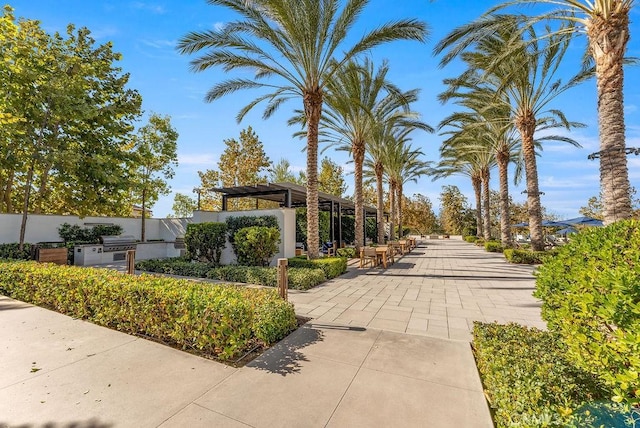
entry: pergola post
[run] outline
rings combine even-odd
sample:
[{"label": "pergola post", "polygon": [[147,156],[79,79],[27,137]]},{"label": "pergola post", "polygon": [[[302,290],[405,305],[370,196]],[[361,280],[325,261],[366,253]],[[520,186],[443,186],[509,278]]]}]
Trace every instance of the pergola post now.
[{"label": "pergola post", "polygon": [[340,203],[337,203],[337,214],[338,212],[337,219],[338,239],[338,248],[342,248],[342,223],[341,219],[342,207]]},{"label": "pergola post", "polygon": [[335,237],[334,216],[334,201],[330,201],[330,220],[329,224],[330,228],[329,235],[330,233],[330,239],[332,243],[335,241]]},{"label": "pergola post", "polygon": [[222,194],[222,205],[221,210],[223,211],[227,211],[227,195]]}]

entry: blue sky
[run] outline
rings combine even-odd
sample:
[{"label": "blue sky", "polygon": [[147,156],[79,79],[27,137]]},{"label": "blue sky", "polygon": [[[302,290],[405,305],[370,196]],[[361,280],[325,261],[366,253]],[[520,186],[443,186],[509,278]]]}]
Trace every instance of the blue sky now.
[{"label": "blue sky", "polygon": [[[145,113],[169,114],[180,136],[178,142],[179,164],[171,184],[172,194],[161,198],[152,209],[156,218],[170,214],[175,191],[190,194],[199,183],[198,170],[215,169],[226,138],[237,138],[242,129],[252,126],[263,143],[267,154],[274,162],[284,157],[289,160],[294,170],[305,170],[304,142],[292,137],[294,130],[285,124],[292,110],[301,107],[301,102],[290,101],[273,117],[264,122],[260,105],[238,125],[234,119],[239,109],[257,96],[256,92],[239,92],[212,103],[204,103],[203,98],[210,87],[227,77],[218,68],[196,74],[189,71],[191,57],[179,55],[175,49],[176,41],[190,31],[199,31],[213,28],[235,18],[224,9],[208,5],[205,0],[134,1],[130,0],[13,0],[16,16],[41,20],[43,29],[64,32],[68,23],[89,28],[98,43],[113,41],[114,50],[123,54],[120,66],[131,75],[130,86],[142,94]],[[397,42],[378,49],[370,55],[377,64],[388,58],[390,65],[389,78],[403,89],[421,88],[421,97],[415,108],[432,127],[454,110],[452,105],[441,105],[435,97],[443,90],[442,79],[457,76],[462,69],[455,63],[441,69],[432,54],[433,45],[451,30],[470,21],[498,2],[470,0],[372,0],[354,32],[354,38],[390,19],[413,17],[426,21],[432,30],[428,43]],[[599,162],[586,160],[589,154],[598,150],[598,141],[595,80],[591,80],[559,97],[550,107],[563,110],[569,119],[587,124],[586,128],[571,132],[571,136],[582,144],[583,149],[555,142],[546,145],[538,162],[542,204],[563,218],[575,217],[589,197],[599,193]],[[625,72],[625,105],[628,147],[640,147],[640,76],[638,67],[626,67]],[[453,177],[433,182],[428,176],[406,186],[405,194],[421,193],[428,196],[437,208],[441,185],[456,184],[473,203],[473,194],[468,180],[463,177]],[[421,147],[427,160],[438,161],[438,148],[443,137],[436,134],[416,133],[413,146]],[[640,9],[636,7],[631,14],[631,39],[627,55],[640,57]],[[584,36],[571,49],[571,56],[562,70],[568,75],[574,70],[584,49]],[[629,156],[629,169],[632,185],[640,190],[640,157]],[[346,154],[330,149],[323,153],[350,170]],[[510,187],[515,201],[524,201],[524,184]],[[497,172],[493,172],[492,188],[497,189]],[[346,175],[347,183],[352,184],[353,175]]]}]

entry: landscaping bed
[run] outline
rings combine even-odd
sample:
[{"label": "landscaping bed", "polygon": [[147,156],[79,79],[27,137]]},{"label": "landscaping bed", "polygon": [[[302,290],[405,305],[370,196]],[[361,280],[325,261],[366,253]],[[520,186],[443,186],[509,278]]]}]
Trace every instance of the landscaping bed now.
[{"label": "landscaping bed", "polygon": [[0,266],[0,292],[7,296],[120,331],[145,337],[211,358],[226,362],[233,361],[256,349],[270,345],[283,338],[297,327],[298,323],[292,304],[281,300],[274,290],[255,289],[222,284],[212,284],[147,275],[129,276],[110,270],[9,261],[1,261]]},{"label": "landscaping bed", "polygon": [[[231,282],[255,284],[273,287],[277,286],[277,267],[245,266],[219,266],[215,264],[191,261],[184,258],[171,258],[169,259],[147,260],[136,262],[136,269],[151,272],[201,278],[207,278]],[[326,258],[314,260],[310,260],[299,258],[291,258],[289,262],[289,289],[306,290],[346,272],[346,258]]]},{"label": "landscaping bed", "polygon": [[497,427],[569,427],[624,427],[626,418],[630,416],[622,407],[610,401],[611,394],[595,376],[574,366],[567,358],[567,348],[556,334],[537,329],[524,327],[513,323],[508,325],[476,323],[473,332],[474,353],[489,404]]}]

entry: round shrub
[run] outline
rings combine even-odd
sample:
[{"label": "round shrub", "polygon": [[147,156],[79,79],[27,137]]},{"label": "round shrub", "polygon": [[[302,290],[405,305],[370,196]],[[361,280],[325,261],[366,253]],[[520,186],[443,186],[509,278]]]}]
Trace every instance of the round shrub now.
[{"label": "round shrub", "polygon": [[604,228],[591,228],[577,235],[552,258],[548,259],[538,270],[536,296],[543,300],[542,315],[551,330],[559,333],[567,344],[569,357],[580,367],[596,375],[611,388],[616,402],[640,403],[640,222],[633,220],[613,224]]},{"label": "round shrub", "polygon": [[252,226],[238,230],[235,234],[234,239],[236,247],[238,265],[257,266],[268,266],[272,258],[278,251],[278,245],[280,241],[280,233],[278,229],[273,227]]},{"label": "round shrub", "polygon": [[226,235],[227,227],[226,223],[208,222],[203,223],[188,224],[184,240],[187,251],[187,256],[192,259],[198,261],[219,264],[222,251],[226,243]]}]

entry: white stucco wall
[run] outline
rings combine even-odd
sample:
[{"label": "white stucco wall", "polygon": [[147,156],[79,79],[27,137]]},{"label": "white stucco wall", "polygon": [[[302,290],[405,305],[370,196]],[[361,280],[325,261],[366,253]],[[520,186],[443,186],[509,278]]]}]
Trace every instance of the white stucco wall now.
[{"label": "white stucco wall", "polygon": [[[172,248],[176,237],[184,237],[187,225],[191,223],[212,222],[224,222],[228,217],[272,215],[276,217],[281,233],[281,240],[278,253],[273,258],[272,265],[276,264],[278,258],[295,256],[295,209],[289,208],[268,210],[236,211],[216,212],[196,211],[192,218],[186,219],[165,218],[161,219],[146,219],[146,240],[164,240],[168,245],[139,244],[137,259],[148,258],[173,257],[179,255],[179,251]],[[80,218],[76,216],[46,215],[29,214],[28,218],[25,237],[25,242],[33,243],[44,242],[61,242],[57,229],[65,223],[82,227],[91,227],[99,224],[120,225],[123,229],[123,235],[130,235],[139,240],[141,236],[141,220],[137,218],[103,217],[90,217]],[[22,214],[0,214],[0,243],[18,243]],[[221,259],[223,264],[230,264],[235,262],[235,255],[229,243],[227,243]]]}]

